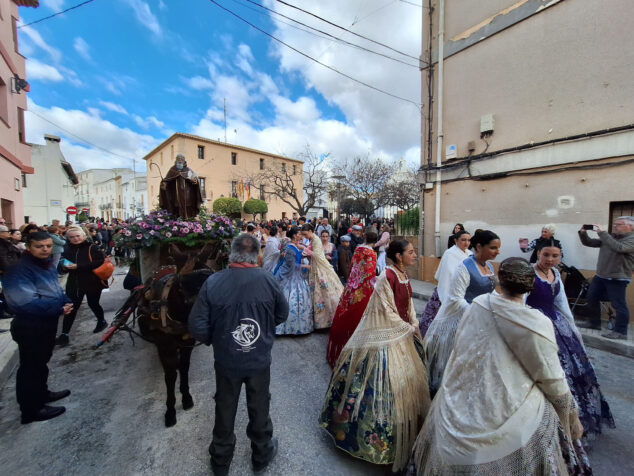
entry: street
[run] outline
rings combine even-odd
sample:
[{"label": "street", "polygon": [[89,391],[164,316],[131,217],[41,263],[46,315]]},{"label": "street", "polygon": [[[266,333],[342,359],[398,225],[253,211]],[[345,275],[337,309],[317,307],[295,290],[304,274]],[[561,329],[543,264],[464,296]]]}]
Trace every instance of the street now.
[{"label": "street", "polygon": [[[71,335],[71,345],[55,351],[50,366],[49,386],[55,390],[70,388],[73,395],[58,403],[66,406],[67,413],[48,422],[21,425],[15,397],[15,374],[0,393],[0,448],[0,466],[4,475],[201,475],[210,474],[208,449],[214,420],[214,402],[213,353],[211,347],[199,346],[193,352],[190,378],[195,407],[187,412],[183,411],[177,393],[177,426],[165,429],[163,422],[165,391],[162,371],[154,346],[136,338],[134,346],[126,334],[120,333],[109,343],[97,350],[92,347],[99,340],[92,333],[94,318],[85,303]],[[329,437],[316,423],[330,374],[325,358],[327,333],[317,333],[304,337],[284,337],[277,340],[273,350],[271,415],[280,445],[279,454],[265,475],[382,475],[388,473],[387,469],[356,460],[335,449]],[[615,430],[607,429],[589,454],[596,475],[634,475],[634,428],[632,384],[634,377],[633,360],[592,349],[588,349],[594,363],[604,392],[614,414],[617,426]],[[249,442],[246,436],[247,413],[243,395],[236,421],[237,444],[231,470],[232,475],[251,475]],[[108,319],[128,294],[119,287],[124,276],[116,275],[118,281],[110,292],[103,294],[102,301]],[[419,301],[415,306],[421,312],[423,303]]]}]

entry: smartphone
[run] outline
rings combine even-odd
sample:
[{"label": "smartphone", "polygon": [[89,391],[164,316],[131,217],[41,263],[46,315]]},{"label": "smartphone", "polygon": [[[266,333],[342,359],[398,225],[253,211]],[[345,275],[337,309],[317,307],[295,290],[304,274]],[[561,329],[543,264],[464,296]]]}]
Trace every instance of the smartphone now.
[{"label": "smartphone", "polygon": [[595,227],[591,224],[584,224],[582,227],[583,230],[593,230],[594,228]]},{"label": "smartphone", "polygon": [[74,263],[69,260],[65,258],[63,259],[62,260],[62,266],[67,267],[68,267],[74,264]]}]

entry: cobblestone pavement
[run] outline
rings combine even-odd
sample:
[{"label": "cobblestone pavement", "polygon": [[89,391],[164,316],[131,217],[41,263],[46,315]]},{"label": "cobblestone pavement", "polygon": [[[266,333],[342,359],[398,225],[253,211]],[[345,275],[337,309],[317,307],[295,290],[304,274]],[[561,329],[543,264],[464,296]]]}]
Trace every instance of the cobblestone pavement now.
[{"label": "cobblestone pavement", "polygon": [[[67,408],[66,414],[48,422],[20,425],[13,376],[0,394],[0,466],[4,475],[199,475],[210,474],[208,450],[213,423],[213,351],[201,345],[194,350],[190,375],[192,393],[197,406],[186,412],[177,404],[177,426],[165,429],[163,422],[165,392],[162,373],[156,352],[152,345],[137,339],[134,346],[125,334],[118,334],[113,341],[97,350],[92,348],[97,339],[91,332],[95,319],[86,307],[80,311],[80,317],[72,333],[70,346],[55,351],[51,364],[50,384],[53,389],[71,388],[73,394],[62,402]],[[276,434],[281,442],[279,454],[266,475],[388,475],[387,468],[374,466],[352,458],[335,449],[328,435],[317,426],[317,419],[330,374],[325,358],[326,334],[317,333],[304,337],[285,337],[277,340],[273,352],[271,413]],[[590,349],[602,386],[615,415],[618,429],[606,431],[590,454],[597,475],[634,475],[634,426],[632,385],[634,374],[632,360]],[[243,397],[236,421],[237,444],[231,475],[251,475],[249,443],[245,433],[247,421],[246,408]],[[106,312],[110,316],[125,298],[125,291],[114,289],[101,298]],[[415,304],[420,313],[424,304],[419,301]]]}]

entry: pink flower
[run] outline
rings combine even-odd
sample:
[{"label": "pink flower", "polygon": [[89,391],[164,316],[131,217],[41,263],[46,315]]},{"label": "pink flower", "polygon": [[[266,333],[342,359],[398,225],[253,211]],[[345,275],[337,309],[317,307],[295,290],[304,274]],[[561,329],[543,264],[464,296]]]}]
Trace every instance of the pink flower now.
[{"label": "pink flower", "polygon": [[139,240],[143,238],[143,235],[140,233],[139,232],[136,236],[136,239]]},{"label": "pink flower", "polygon": [[169,238],[172,236],[172,233],[168,231],[168,232],[165,233],[165,235],[168,239]]},{"label": "pink flower", "polygon": [[182,228],[181,232],[187,234],[191,231],[190,230],[188,227],[183,227],[185,228]]},{"label": "pink flower", "polygon": [[172,229],[173,232],[177,232],[178,231],[178,227],[177,226],[173,226]]}]

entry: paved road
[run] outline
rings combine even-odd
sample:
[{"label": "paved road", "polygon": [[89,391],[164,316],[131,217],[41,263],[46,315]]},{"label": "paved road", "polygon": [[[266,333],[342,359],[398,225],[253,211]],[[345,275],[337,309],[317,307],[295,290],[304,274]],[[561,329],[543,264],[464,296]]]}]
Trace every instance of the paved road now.
[{"label": "paved road", "polygon": [[[213,357],[211,349],[203,346],[196,348],[192,356],[191,385],[196,406],[187,412],[177,408],[178,425],[168,429],[163,427],[164,391],[162,372],[153,346],[137,339],[134,346],[125,334],[118,335],[113,342],[97,350],[91,347],[97,341],[91,332],[94,322],[89,310],[84,309],[73,333],[71,346],[55,351],[52,361],[50,381],[54,389],[71,388],[73,393],[65,402],[67,414],[47,422],[21,425],[14,397],[14,377],[0,392],[0,467],[6,475],[204,475],[210,472],[207,450],[213,423]],[[334,448],[330,439],[316,424],[330,372],[324,357],[327,335],[318,333],[305,337],[279,339],[274,347],[272,373],[272,416],[276,434],[280,441],[280,452],[267,475],[361,475],[370,476],[387,474],[386,469],[355,460]],[[634,435],[632,383],[634,379],[633,360],[590,349],[605,392],[612,407],[619,426],[618,430],[607,430],[590,455],[595,468],[595,474],[612,476],[634,474]],[[240,405],[236,424],[237,444],[231,475],[250,475],[250,449],[245,433],[247,418],[244,400]],[[112,313],[125,297],[123,291],[113,291],[103,295],[102,302],[107,313]]]}]

